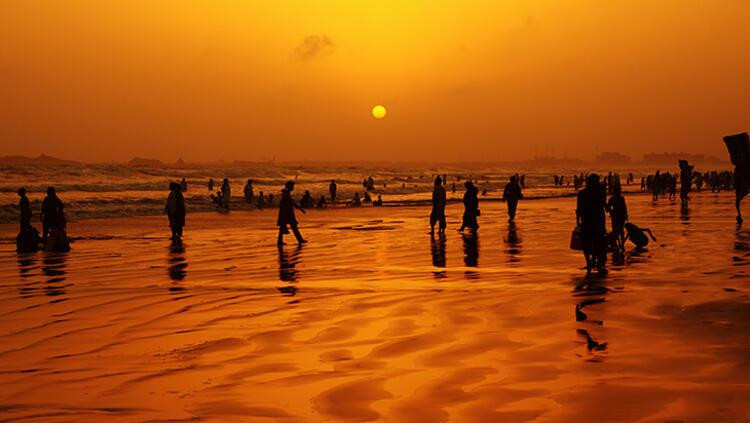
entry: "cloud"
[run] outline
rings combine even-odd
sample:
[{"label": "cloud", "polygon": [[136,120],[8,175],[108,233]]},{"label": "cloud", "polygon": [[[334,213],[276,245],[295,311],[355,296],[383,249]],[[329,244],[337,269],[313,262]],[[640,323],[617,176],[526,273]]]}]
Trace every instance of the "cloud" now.
[{"label": "cloud", "polygon": [[304,38],[300,44],[293,50],[293,57],[303,61],[309,61],[319,56],[332,54],[335,50],[335,45],[329,37],[325,35],[311,35]]}]

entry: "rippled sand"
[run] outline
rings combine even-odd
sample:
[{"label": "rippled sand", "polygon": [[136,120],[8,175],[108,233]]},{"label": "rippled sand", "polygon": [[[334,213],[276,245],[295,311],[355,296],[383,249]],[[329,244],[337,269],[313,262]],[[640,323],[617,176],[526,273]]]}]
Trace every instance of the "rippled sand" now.
[{"label": "rippled sand", "polygon": [[457,234],[459,206],[451,205],[447,239],[430,242],[424,207],[313,211],[299,218],[310,245],[275,248],[275,211],[189,215],[184,247],[170,249],[164,217],[71,223],[70,234],[80,237],[69,254],[16,255],[9,240],[16,228],[3,226],[0,252],[0,420],[79,421],[391,421],[395,422],[632,421],[750,421],[750,284],[750,232],[735,228],[731,194],[695,194],[689,214],[681,214],[679,205],[661,199],[655,207],[648,196],[628,196],[632,221],[652,228],[658,239],[646,252],[631,254],[605,278],[583,278],[581,254],[566,249],[574,220],[574,199],[528,201],[521,204],[515,227],[507,225],[502,203],[483,203],[478,238]]}]

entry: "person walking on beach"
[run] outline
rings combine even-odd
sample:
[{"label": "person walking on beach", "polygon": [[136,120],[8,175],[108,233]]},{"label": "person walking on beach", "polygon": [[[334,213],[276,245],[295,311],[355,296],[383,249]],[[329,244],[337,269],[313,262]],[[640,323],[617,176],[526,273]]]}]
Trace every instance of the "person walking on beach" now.
[{"label": "person walking on beach", "polygon": [[620,185],[615,185],[613,189],[613,194],[607,202],[606,209],[610,216],[612,232],[615,242],[616,247],[618,252],[624,253],[625,237],[624,226],[628,219],[628,215],[626,202],[624,196],[622,196],[622,190]]},{"label": "person walking on beach", "polygon": [[167,214],[172,235],[170,239],[176,243],[180,242],[183,234],[183,228],[185,224],[186,210],[184,198],[180,184],[172,181],[169,185],[170,191],[165,208],[165,214]]},{"label": "person walking on beach", "polygon": [[507,208],[509,218],[508,222],[513,222],[516,214],[517,206],[519,200],[523,197],[521,188],[517,180],[517,176],[511,176],[509,183],[505,186],[502,199],[504,201],[507,203]]},{"label": "person walking on beach", "polygon": [[336,180],[332,180],[329,186],[329,192],[331,200],[332,203],[336,201],[337,185],[335,181]]},{"label": "person walking on beach", "polygon": [[186,192],[188,188],[188,184],[185,177],[183,177],[181,181],[180,185],[182,192]]},{"label": "person walking on beach", "polygon": [[465,191],[463,199],[463,203],[465,208],[462,221],[462,225],[457,231],[462,232],[466,227],[470,228],[472,232],[476,232],[479,228],[479,225],[477,221],[480,211],[478,201],[478,190],[471,181],[465,181]]},{"label": "person walking on beach", "polygon": [[252,181],[251,179],[248,179],[245,186],[243,191],[245,200],[247,204],[252,204],[254,200],[254,194],[253,190]]},{"label": "person walking on beach", "polygon": [[284,245],[283,239],[283,235],[288,233],[288,229],[287,226],[290,226],[299,244],[308,243],[302,236],[298,228],[298,223],[296,219],[294,210],[295,208],[299,209],[302,213],[306,213],[305,209],[297,205],[292,198],[291,193],[294,189],[295,184],[294,181],[288,181],[282,191],[282,195],[279,208],[279,212],[277,222],[279,229],[277,245]]},{"label": "person walking on beach", "polygon": [[221,206],[228,212],[230,208],[231,192],[231,188],[229,183],[228,178],[224,178],[222,183],[221,192]]},{"label": "person walking on beach", "polygon": [[30,202],[26,194],[26,189],[21,187],[18,191],[19,200],[20,222],[20,231],[23,232],[31,228],[32,211],[30,206]]},{"label": "person walking on beach", "polygon": [[63,230],[66,228],[66,224],[64,212],[64,205],[57,195],[54,187],[48,187],[47,194],[42,203],[41,212],[41,218],[43,231],[42,238],[45,243],[49,235],[54,230]]},{"label": "person walking on beach", "polygon": [[694,166],[689,165],[689,163],[685,160],[679,160],[680,172],[680,193],[681,205],[683,208],[687,208],[689,199],[688,196],[691,190],[692,181],[693,177],[693,172]]},{"label": "person walking on beach", "polygon": [[432,195],[432,210],[430,216],[430,223],[431,229],[430,234],[434,236],[435,228],[435,224],[439,222],[439,227],[438,234],[444,234],[446,227],[446,218],[445,214],[446,200],[446,193],[443,182],[440,176],[436,176],[434,183],[434,189]]},{"label": "person walking on beach", "polygon": [[586,263],[586,269],[589,274],[594,267],[602,274],[606,273],[605,264],[606,260],[605,193],[602,188],[598,174],[593,173],[588,176],[586,182],[586,187],[577,194],[576,220],[580,228],[580,236]]}]

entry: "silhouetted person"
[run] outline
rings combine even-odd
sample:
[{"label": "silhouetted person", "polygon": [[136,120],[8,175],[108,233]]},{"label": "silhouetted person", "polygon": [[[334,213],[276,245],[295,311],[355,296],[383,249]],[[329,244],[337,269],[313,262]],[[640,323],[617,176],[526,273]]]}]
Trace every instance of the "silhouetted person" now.
[{"label": "silhouetted person", "polygon": [[658,199],[659,191],[660,193],[661,177],[660,172],[657,170],[653,178],[652,187],[652,198],[654,201]]},{"label": "silhouetted person", "polygon": [[432,210],[430,216],[430,223],[431,229],[430,234],[434,234],[435,228],[435,224],[439,222],[439,228],[438,233],[440,234],[444,233],[447,225],[446,222],[445,210],[446,204],[446,193],[443,181],[438,175],[434,182],[434,187],[432,195]]},{"label": "silhouetted person", "polygon": [[586,187],[577,194],[577,205],[576,212],[577,222],[580,226],[580,236],[586,263],[587,272],[591,272],[595,266],[600,273],[605,273],[606,249],[605,194],[600,183],[599,176],[595,173],[588,176],[586,182]]},{"label": "silhouetted person", "polygon": [[294,189],[295,183],[292,181],[288,181],[282,191],[282,196],[279,207],[279,212],[277,222],[279,229],[277,244],[279,245],[283,245],[283,235],[289,232],[286,226],[290,226],[299,244],[306,243],[298,229],[298,223],[296,219],[294,209],[296,208],[305,213],[304,209],[296,204],[292,198],[291,193]]},{"label": "silhouetted person", "polygon": [[230,184],[227,177],[223,179],[221,190],[221,202],[222,202],[221,206],[228,212],[230,208],[231,194],[231,189]]},{"label": "silhouetted person", "polygon": [[629,222],[624,225],[627,234],[624,241],[630,240],[637,248],[642,249],[648,245],[649,241],[645,234],[647,232],[653,241],[657,241],[650,229],[646,228],[641,228],[632,223]]},{"label": "silhouetted person", "polygon": [[265,208],[266,204],[266,199],[264,195],[263,191],[260,191],[257,200],[257,205],[258,209],[262,209]]},{"label": "silhouetted person", "polygon": [[66,222],[64,212],[64,205],[57,195],[54,187],[48,187],[47,194],[42,203],[41,212],[41,217],[43,232],[42,236],[43,242],[46,242],[48,237],[53,230],[65,230],[66,226]]},{"label": "silhouetted person", "polygon": [[270,193],[267,197],[266,201],[268,205],[273,205],[274,200],[274,196],[273,193]]},{"label": "silhouetted person", "polygon": [[208,184],[208,189],[209,191],[213,191],[214,189],[214,182],[212,178],[210,178]]},{"label": "silhouetted person", "polygon": [[361,206],[361,200],[358,192],[355,192],[353,199],[349,204],[350,206],[357,207]]},{"label": "silhouetted person", "polygon": [[383,204],[382,195],[379,194],[377,199],[373,202],[373,206],[382,206]]},{"label": "silhouetted person", "polygon": [[680,195],[681,203],[683,207],[687,207],[688,203],[688,196],[691,190],[692,181],[693,177],[693,172],[694,166],[689,165],[687,161],[680,160]]},{"label": "silhouetted person", "polygon": [[363,202],[368,203],[372,203],[372,200],[370,195],[368,191],[365,191],[364,195]]},{"label": "silhouetted person", "polygon": [[185,177],[183,177],[180,184],[180,189],[181,187],[182,192],[186,192],[188,188],[188,185]]},{"label": "silhouetted person", "polygon": [[186,210],[184,196],[183,196],[180,184],[172,181],[169,185],[170,191],[165,208],[165,213],[167,214],[172,235],[171,236],[171,240],[175,242],[181,241],[183,230],[185,224]]},{"label": "silhouetted person", "polygon": [[26,189],[21,187],[18,191],[19,200],[20,222],[20,231],[28,230],[31,226],[32,211],[30,206],[30,202],[26,194]]},{"label": "silhouetted person", "polygon": [[316,208],[326,208],[327,206],[326,200],[324,196],[322,194],[316,206]]},{"label": "silhouetted person", "polygon": [[628,219],[628,213],[625,199],[622,195],[621,186],[618,184],[613,187],[613,194],[607,202],[607,206],[606,208],[610,215],[612,232],[616,245],[618,251],[623,252],[625,240],[624,226]]},{"label": "silhouetted person", "polygon": [[743,219],[741,215],[741,201],[750,191],[750,166],[736,166],[734,174],[735,180],[735,205],[737,212],[737,222],[742,223]]},{"label": "silhouetted person", "polygon": [[511,176],[509,183],[505,186],[502,199],[507,203],[509,222],[515,221],[514,220],[516,213],[518,201],[523,197],[522,192],[520,185],[517,180],[516,176]]},{"label": "silhouetted person", "polygon": [[243,191],[245,200],[248,204],[252,204],[254,200],[254,193],[252,183],[253,183],[251,179],[248,179],[245,186]]},{"label": "silhouetted person", "polygon": [[16,239],[17,252],[35,252],[39,250],[39,246],[41,239],[37,230],[31,224],[32,212],[28,198],[26,196],[26,192],[25,188],[19,188],[18,193],[20,198],[19,202],[20,220],[20,229]]},{"label": "silhouetted person", "polygon": [[301,198],[300,204],[302,208],[312,208],[314,205],[312,197],[309,191],[310,190],[306,190],[303,195],[302,200]]},{"label": "silhouetted person", "polygon": [[479,213],[478,190],[471,181],[466,181],[464,185],[466,190],[463,197],[464,211],[461,228],[460,226],[459,231],[463,231],[467,227],[471,229],[472,232],[476,232],[479,227],[477,220]]},{"label": "silhouetted person", "polygon": [[331,199],[332,202],[336,202],[337,185],[335,181],[336,180],[332,180],[329,186],[329,192]]}]

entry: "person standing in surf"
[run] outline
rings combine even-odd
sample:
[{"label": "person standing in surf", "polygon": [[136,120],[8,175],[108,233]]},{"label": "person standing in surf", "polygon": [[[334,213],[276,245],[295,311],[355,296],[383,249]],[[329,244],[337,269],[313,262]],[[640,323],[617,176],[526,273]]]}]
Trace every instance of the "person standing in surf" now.
[{"label": "person standing in surf", "polygon": [[181,185],[175,182],[170,182],[169,187],[170,191],[165,208],[165,214],[167,214],[171,231],[171,240],[176,243],[180,242],[183,234],[183,228],[185,224],[186,210],[184,198]]},{"label": "person standing in surf", "polygon": [[247,179],[247,181],[243,191],[244,191],[244,196],[246,203],[251,204],[253,203],[255,198],[253,188],[253,183],[251,179]]},{"label": "person standing in surf", "polygon": [[224,178],[221,188],[221,206],[224,210],[228,212],[230,208],[231,194],[231,188],[229,183],[228,178]]},{"label": "person standing in surf", "polygon": [[288,233],[288,229],[287,226],[290,226],[299,244],[308,243],[302,236],[298,228],[298,223],[296,219],[294,210],[295,208],[299,209],[302,213],[306,213],[305,209],[297,205],[292,198],[291,193],[294,189],[295,184],[294,181],[288,181],[282,191],[282,197],[280,202],[277,223],[279,227],[277,245],[284,245],[283,239],[283,235]]},{"label": "person standing in surf", "polygon": [[434,236],[435,228],[435,224],[439,222],[439,227],[438,234],[444,234],[446,227],[446,218],[445,214],[446,200],[446,193],[443,181],[440,176],[435,178],[434,189],[432,195],[432,210],[430,216],[430,223],[431,229],[430,234]]},{"label": "person standing in surf", "polygon": [[465,208],[462,221],[462,225],[457,231],[462,232],[466,227],[470,228],[472,232],[477,232],[479,225],[477,221],[477,218],[480,212],[478,202],[478,190],[471,181],[466,181],[464,185],[466,190],[463,199],[463,203]]},{"label": "person standing in surf", "polygon": [[580,228],[580,235],[588,274],[594,267],[602,274],[606,273],[606,237],[605,204],[605,193],[602,188],[598,174],[593,173],[588,176],[586,182],[586,187],[577,194],[576,220]]},{"label": "person standing in surf", "polygon": [[329,186],[329,191],[332,204],[336,201],[337,187],[335,180],[332,180]]},{"label": "person standing in surf", "polygon": [[508,214],[509,218],[508,222],[513,222],[515,218],[518,203],[519,199],[523,198],[522,191],[516,176],[511,176],[509,183],[505,186],[502,199],[504,201],[507,203]]},{"label": "person standing in surf", "polygon": [[26,195],[26,189],[21,187],[18,191],[19,200],[20,222],[20,231],[22,232],[27,230],[31,227],[32,211],[28,197]]},{"label": "person standing in surf", "polygon": [[690,192],[693,178],[693,172],[694,166],[689,165],[687,161],[683,160],[679,160],[680,172],[680,195],[681,205],[683,208],[687,208],[689,199],[688,196]]},{"label": "person standing in surf", "polygon": [[624,253],[625,239],[625,233],[624,226],[628,219],[627,205],[624,197],[622,193],[621,187],[618,183],[613,189],[613,194],[606,203],[606,210],[610,215],[611,227],[617,251],[622,254]]},{"label": "person standing in surf", "polygon": [[54,187],[48,187],[47,194],[42,203],[41,212],[41,216],[43,231],[42,238],[44,243],[53,230],[66,230],[66,221],[64,211],[64,205],[57,195]]}]

